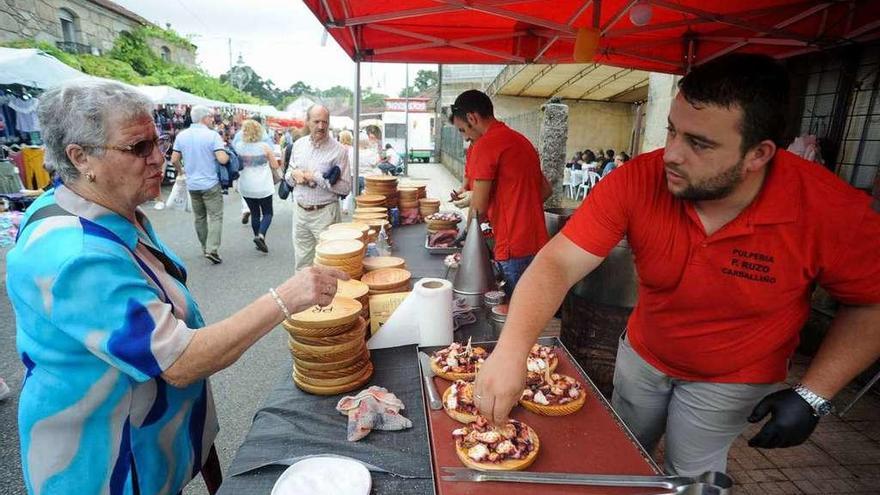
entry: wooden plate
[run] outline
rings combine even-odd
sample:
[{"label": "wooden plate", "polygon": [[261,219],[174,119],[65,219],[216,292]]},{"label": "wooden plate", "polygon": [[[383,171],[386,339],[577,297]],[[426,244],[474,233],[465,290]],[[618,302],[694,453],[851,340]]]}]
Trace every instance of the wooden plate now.
[{"label": "wooden plate", "polygon": [[373,373],[373,367],[372,363],[368,363],[361,375],[355,377],[354,381],[347,384],[336,386],[317,386],[304,383],[298,380],[296,374],[293,375],[293,380],[297,387],[304,391],[317,395],[336,395],[351,391],[360,388],[369,381]]},{"label": "wooden plate", "polygon": [[[366,328],[365,319],[358,317],[358,323],[354,325],[350,331],[336,336],[321,338],[314,338],[294,336],[289,339],[289,348],[297,352],[296,357],[311,361],[325,361],[324,357],[330,355],[341,355],[345,357],[357,354],[363,341]],[[302,338],[306,340],[297,340]],[[316,357],[309,357],[311,355]]]},{"label": "wooden plate", "polygon": [[350,229],[329,229],[319,234],[319,241],[321,242],[339,240],[352,240],[363,241],[364,236],[364,232],[360,230]]},{"label": "wooden plate", "polygon": [[383,214],[387,213],[387,207],[356,207],[354,213],[383,213]]},{"label": "wooden plate", "polygon": [[364,177],[367,181],[380,182],[387,182],[392,181],[396,182],[398,180],[397,177],[390,175],[372,175]]},{"label": "wooden plate", "polygon": [[355,240],[333,240],[319,243],[316,248],[316,254],[322,258],[327,259],[345,259],[353,257],[363,252],[365,247],[363,242]]},{"label": "wooden plate", "polygon": [[363,194],[356,197],[356,201],[360,203],[379,202],[383,202],[386,198],[382,195],[367,194]]},{"label": "wooden plate", "polygon": [[330,387],[344,385],[351,382],[352,377],[357,377],[361,375],[367,367],[368,361],[361,361],[336,372],[319,371],[314,373],[309,374],[309,370],[300,370],[294,366],[293,371],[294,375],[303,383],[307,385],[326,387]]},{"label": "wooden plate", "polygon": [[390,288],[398,287],[405,283],[408,283],[411,277],[411,273],[405,269],[395,268],[383,268],[377,270],[371,271],[364,274],[362,281],[368,285],[371,290],[384,290]]},{"label": "wooden plate", "polygon": [[333,224],[328,227],[328,230],[343,229],[351,229],[358,230],[362,232],[367,232],[370,228],[361,223],[351,222],[347,222],[345,223],[341,223]]},{"label": "wooden plate", "polygon": [[362,220],[387,220],[388,217],[386,213],[357,213],[357,212],[353,214],[353,218],[355,221]]},{"label": "wooden plate", "polygon": [[440,200],[436,198],[420,198],[419,201],[420,205],[424,205],[426,206],[431,205],[435,205],[439,206],[440,204]]},{"label": "wooden plate", "polygon": [[369,286],[360,281],[354,280],[342,281],[344,280],[338,280],[337,285],[337,290],[336,297],[343,297],[358,300],[368,294],[369,290]]},{"label": "wooden plate", "polygon": [[353,299],[341,297],[335,297],[329,306],[323,307],[313,306],[301,312],[295,314],[291,316],[290,321],[291,325],[295,327],[310,329],[316,329],[342,326],[354,322],[362,309],[361,303]]},{"label": "wooden plate", "polygon": [[359,253],[348,258],[342,259],[328,259],[316,255],[314,259],[314,264],[318,264],[335,268],[354,268],[363,266],[363,261],[364,253]]},{"label": "wooden plate", "polygon": [[352,365],[363,359],[369,359],[370,355],[364,342],[361,352],[347,359],[334,362],[311,362],[299,359],[295,359],[295,366],[299,369],[305,369],[317,371],[329,371],[341,369]]},{"label": "wooden plate", "polygon": [[400,268],[405,269],[406,265],[404,259],[402,258],[391,256],[379,256],[377,257],[365,257],[363,260],[363,264],[364,268],[367,272],[384,268]]}]

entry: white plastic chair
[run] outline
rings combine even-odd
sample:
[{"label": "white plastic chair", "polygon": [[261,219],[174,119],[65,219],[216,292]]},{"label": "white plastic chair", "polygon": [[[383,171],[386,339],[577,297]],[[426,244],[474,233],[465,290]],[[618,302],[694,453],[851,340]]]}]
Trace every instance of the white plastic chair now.
[{"label": "white plastic chair", "polygon": [[567,187],[569,190],[569,196],[571,196],[570,189],[571,191],[571,175],[572,169],[568,168],[564,168],[563,187],[563,194],[565,194]]},{"label": "white plastic chair", "polygon": [[578,187],[574,199],[577,200],[583,193],[583,198],[585,198],[591,189],[597,184],[601,177],[598,173],[591,171],[587,171],[584,175],[581,183]]},{"label": "white plastic chair", "polygon": [[584,170],[579,170],[575,169],[571,170],[569,186],[569,197],[573,199],[575,198],[575,194],[577,189],[581,184],[583,180],[584,176]]}]

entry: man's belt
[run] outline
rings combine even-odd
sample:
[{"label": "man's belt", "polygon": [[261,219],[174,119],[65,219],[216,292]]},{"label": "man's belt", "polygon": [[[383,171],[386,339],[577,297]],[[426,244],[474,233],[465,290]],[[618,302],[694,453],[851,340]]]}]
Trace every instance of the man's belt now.
[{"label": "man's belt", "polygon": [[303,205],[297,202],[297,206],[302,209],[306,211],[314,211],[319,210],[325,207],[335,203],[336,202],[324,203],[326,204],[315,205],[309,206]]}]

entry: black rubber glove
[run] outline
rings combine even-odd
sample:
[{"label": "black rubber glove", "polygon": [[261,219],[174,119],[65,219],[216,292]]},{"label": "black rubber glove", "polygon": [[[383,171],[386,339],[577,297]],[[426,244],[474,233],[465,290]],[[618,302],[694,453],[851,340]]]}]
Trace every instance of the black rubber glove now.
[{"label": "black rubber glove", "polygon": [[782,448],[800,445],[810,436],[818,423],[819,417],[814,414],[814,410],[804,399],[791,389],[785,389],[769,395],[762,399],[747,420],[752,423],[757,423],[771,413],[771,418],[763,427],[758,434],[749,440],[748,445],[752,447],[765,448]]},{"label": "black rubber glove", "polygon": [[467,231],[461,231],[457,237],[453,240],[452,245],[452,246],[457,247],[463,247],[467,235]]}]

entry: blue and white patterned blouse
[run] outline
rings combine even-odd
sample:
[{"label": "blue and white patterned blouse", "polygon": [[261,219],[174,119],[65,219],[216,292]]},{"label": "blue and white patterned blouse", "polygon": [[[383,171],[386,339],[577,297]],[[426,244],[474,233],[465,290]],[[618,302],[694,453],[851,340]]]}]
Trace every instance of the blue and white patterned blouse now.
[{"label": "blue and white patterned blouse", "polygon": [[[154,250],[164,253],[185,277],[182,261],[160,242],[141,211],[137,211],[142,230],[121,216],[61,186],[41,196],[28,210],[17,245],[8,253],[7,287],[16,317],[18,353],[27,370],[20,397],[19,429],[24,477],[29,494],[134,494],[133,480],[137,480],[140,495],[178,493],[203,465],[218,430],[210,384],[204,379],[184,388],[176,388],[159,377],[185,350],[196,330],[204,325],[199,309],[185,285],[170,275]],[[35,212],[48,205],[56,205],[72,215],[52,216],[28,222]]]}]

